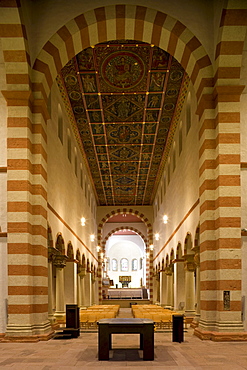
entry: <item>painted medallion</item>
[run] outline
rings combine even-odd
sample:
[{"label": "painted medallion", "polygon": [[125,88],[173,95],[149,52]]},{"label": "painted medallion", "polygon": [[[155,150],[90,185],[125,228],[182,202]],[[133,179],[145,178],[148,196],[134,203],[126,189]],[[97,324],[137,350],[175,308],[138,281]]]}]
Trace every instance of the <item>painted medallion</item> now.
[{"label": "painted medallion", "polygon": [[144,75],[144,64],[137,54],[129,51],[117,51],[107,56],[103,62],[102,67],[102,77],[108,85],[118,89],[124,90],[135,87],[139,84],[142,79]]}]

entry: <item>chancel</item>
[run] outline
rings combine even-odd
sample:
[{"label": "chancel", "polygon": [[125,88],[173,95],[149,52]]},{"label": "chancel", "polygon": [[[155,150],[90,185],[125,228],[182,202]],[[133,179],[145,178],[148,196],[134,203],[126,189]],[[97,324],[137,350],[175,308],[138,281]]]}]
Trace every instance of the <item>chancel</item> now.
[{"label": "chancel", "polygon": [[155,327],[170,330],[172,312],[180,313],[199,339],[218,341],[247,341],[247,150],[247,68],[247,2],[239,0],[214,1],[194,0],[172,2],[168,0],[81,1],[51,0],[1,0],[0,5],[0,243],[1,249],[0,288],[0,339],[6,342],[48,340],[53,338],[55,329],[66,322],[66,305],[77,305],[80,309],[81,328],[95,329],[97,320],[92,312],[87,317],[89,308],[103,307],[110,320],[117,315],[118,309],[143,305],[147,316],[148,306],[168,311],[169,318],[161,319],[156,310]]}]

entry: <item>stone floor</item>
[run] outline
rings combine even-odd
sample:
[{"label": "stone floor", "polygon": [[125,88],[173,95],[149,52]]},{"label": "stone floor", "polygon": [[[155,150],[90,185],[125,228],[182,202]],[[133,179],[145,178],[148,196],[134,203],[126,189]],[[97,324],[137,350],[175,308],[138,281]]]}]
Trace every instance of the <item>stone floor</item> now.
[{"label": "stone floor", "polygon": [[[173,343],[171,333],[159,333],[155,332],[155,356],[154,361],[142,361],[142,351],[138,350],[139,335],[113,335],[113,349],[110,353],[110,361],[98,361],[97,354],[97,346],[98,340],[97,333],[81,333],[80,337],[75,339],[51,340],[46,342],[30,343],[0,343],[0,369],[7,368],[22,370],[26,369],[35,370],[66,370],[75,368],[80,369],[92,369],[97,368],[104,370],[111,368],[119,370],[124,369],[152,369],[165,368],[166,370],[175,369],[184,369],[189,370],[194,369],[217,370],[238,370],[247,369],[247,343],[243,342],[236,342],[218,343],[210,341],[202,341],[193,335],[193,329],[188,329],[184,334],[184,343]],[[125,315],[121,313],[122,318]]]}]

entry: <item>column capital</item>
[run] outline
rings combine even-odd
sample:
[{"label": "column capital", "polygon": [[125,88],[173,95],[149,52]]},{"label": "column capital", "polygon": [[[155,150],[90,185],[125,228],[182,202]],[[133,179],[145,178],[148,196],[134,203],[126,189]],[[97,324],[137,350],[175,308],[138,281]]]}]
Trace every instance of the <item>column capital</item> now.
[{"label": "column capital", "polygon": [[66,260],[69,258],[66,256],[61,254],[57,254],[54,259],[54,265],[58,268],[64,268],[66,265]]},{"label": "column capital", "polygon": [[167,266],[169,267],[166,267],[164,271],[167,276],[171,276],[173,272],[172,266]]},{"label": "column capital", "polygon": [[86,268],[84,267],[80,264],[78,264],[77,267],[77,274],[82,278],[86,275],[87,271],[86,273]]},{"label": "column capital", "polygon": [[184,257],[185,259],[184,264],[184,268],[185,270],[190,272],[194,272],[196,268],[196,265],[194,259],[194,254],[190,254],[192,255],[185,255]]},{"label": "column capital", "polygon": [[57,256],[60,253],[56,248],[52,247],[49,246],[48,249],[48,262],[52,262],[51,263],[55,261],[56,254]]}]

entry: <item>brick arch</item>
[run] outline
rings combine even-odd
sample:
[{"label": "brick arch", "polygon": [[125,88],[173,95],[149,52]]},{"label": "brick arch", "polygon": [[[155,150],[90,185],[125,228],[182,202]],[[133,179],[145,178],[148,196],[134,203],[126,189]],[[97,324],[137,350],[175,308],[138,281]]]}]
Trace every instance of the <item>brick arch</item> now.
[{"label": "brick arch", "polygon": [[48,96],[53,82],[63,66],[73,57],[82,50],[98,43],[116,39],[132,39],[153,44],[165,50],[177,59],[186,71],[191,79],[192,83],[199,86],[201,81],[213,77],[213,71],[210,59],[201,43],[193,33],[184,25],[179,21],[168,15],[159,11],[142,6],[130,5],[110,5],[92,10],[78,16],[71,20],[57,31],[44,46],[34,64],[34,80],[41,82],[44,98]]},{"label": "brick arch", "polygon": [[60,253],[64,255],[65,255],[65,245],[63,237],[61,233],[58,233],[56,239],[56,241],[55,246],[57,250],[59,250]]},{"label": "brick arch", "polygon": [[182,246],[181,242],[179,242],[177,243],[176,252],[176,259],[181,259],[183,254],[182,247]]},{"label": "brick arch", "polygon": [[107,234],[102,242],[102,250],[105,250],[105,246],[107,241],[115,232],[126,229],[136,232],[143,240],[146,246],[148,244],[148,240],[147,239],[144,235],[144,234],[139,231],[138,229],[128,226],[120,226],[122,227],[118,227],[112,230]]},{"label": "brick arch", "polygon": [[81,254],[79,249],[77,249],[76,254],[76,259],[79,263],[80,265],[81,263]]},{"label": "brick arch", "polygon": [[[193,238],[191,233],[189,232],[187,232],[184,242],[184,255],[193,253]],[[191,243],[191,248],[192,249],[188,250],[188,244],[189,240]]]},{"label": "brick arch", "polygon": [[172,263],[172,260],[176,259],[175,258],[175,252],[173,248],[172,248],[170,252],[170,263]]},{"label": "brick arch", "polygon": [[73,260],[74,259],[74,255],[73,246],[71,242],[72,241],[69,241],[67,247],[67,255],[70,260]]},{"label": "brick arch", "polygon": [[[136,216],[146,225],[147,229],[147,244],[152,244],[153,242],[153,231],[152,226],[147,217],[142,213],[137,210],[124,208],[122,209],[112,210],[112,211],[104,216],[101,220],[98,225],[98,232],[97,236],[99,246],[101,243],[102,233],[104,225],[110,218],[116,215],[121,214],[131,214]],[[140,233],[138,230],[138,234]],[[144,239],[146,240],[145,236]]]},{"label": "brick arch", "polygon": [[200,246],[200,225],[198,225],[196,229],[194,240],[194,247],[196,248]]},{"label": "brick arch", "polygon": [[47,246],[51,248],[53,248],[53,239],[52,230],[49,224],[48,223],[47,230]]}]

